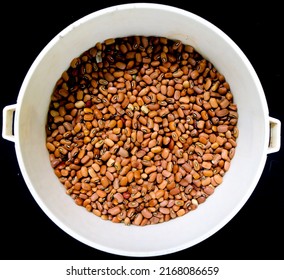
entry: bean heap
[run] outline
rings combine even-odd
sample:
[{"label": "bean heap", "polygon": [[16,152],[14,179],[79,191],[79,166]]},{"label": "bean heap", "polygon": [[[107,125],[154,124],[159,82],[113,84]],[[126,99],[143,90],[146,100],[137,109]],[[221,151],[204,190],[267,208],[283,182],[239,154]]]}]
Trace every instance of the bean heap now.
[{"label": "bean heap", "polygon": [[224,76],[207,60],[202,57],[192,46],[184,44],[180,41],[156,36],[131,36],[120,38],[111,38],[95,45],[71,61],[69,67],[58,80],[51,95],[46,126],[46,146],[49,152],[49,159],[56,175],[76,204],[85,208],[103,219],[118,223],[130,224],[142,226],[160,223],[182,216],[196,208],[214,193],[216,187],[222,183],[225,173],[229,170],[231,161],[234,156],[238,134],[238,111],[229,85]]}]

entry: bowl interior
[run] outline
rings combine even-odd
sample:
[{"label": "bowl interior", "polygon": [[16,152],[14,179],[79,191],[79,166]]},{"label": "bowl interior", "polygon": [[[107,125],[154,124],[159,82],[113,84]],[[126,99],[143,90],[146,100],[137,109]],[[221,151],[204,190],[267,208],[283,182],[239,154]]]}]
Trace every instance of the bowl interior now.
[{"label": "bowl interior", "polygon": [[[220,30],[205,20],[191,13],[172,7],[155,4],[128,4],[108,8],[89,15],[69,26],[54,38],[37,57],[26,76],[19,94],[15,128],[17,157],[25,180],[32,194],[39,205],[56,224],[73,237],[90,246],[111,253],[130,256],[151,256],[172,253],[193,246],[213,234],[227,223],[240,209],[249,197],[256,185],[264,166],[268,141],[268,112],[264,94],[256,74],[246,57],[233,41]],[[182,217],[157,225],[143,227],[127,226],[104,221],[88,212],[82,207],[78,207],[70,197],[65,194],[65,190],[54,174],[49,162],[48,153],[45,147],[45,129],[46,117],[51,94],[55,83],[63,71],[67,69],[71,60],[100,41],[107,39],[131,35],[153,35],[176,39],[191,45],[221,72],[229,83],[239,110],[239,130],[238,145],[230,169],[226,174],[223,182],[212,196],[196,210]]]}]

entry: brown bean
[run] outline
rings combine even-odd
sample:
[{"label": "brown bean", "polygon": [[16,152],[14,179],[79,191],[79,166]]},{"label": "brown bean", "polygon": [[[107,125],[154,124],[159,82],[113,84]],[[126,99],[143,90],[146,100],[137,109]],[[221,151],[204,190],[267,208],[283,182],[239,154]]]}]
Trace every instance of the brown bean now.
[{"label": "brown bean", "polygon": [[120,148],[118,152],[119,155],[123,157],[127,158],[129,155],[128,151],[121,147]]},{"label": "brown bean", "polygon": [[217,174],[213,177],[214,179],[217,184],[221,184],[223,180],[223,177],[218,174]]},{"label": "brown bean", "polygon": [[223,117],[229,114],[229,110],[225,108],[224,109],[218,110],[216,110],[216,116],[219,117]]},{"label": "brown bean", "polygon": [[117,215],[121,212],[121,208],[119,206],[115,206],[115,207],[108,209],[108,213],[112,215],[112,216],[116,216]]},{"label": "brown bean", "polygon": [[180,217],[184,215],[185,213],[185,209],[179,209],[177,212],[177,216]]},{"label": "brown bean", "polygon": [[137,226],[141,224],[143,217],[144,216],[140,213],[138,213],[135,217],[134,222],[133,220],[133,224]]},{"label": "brown bean", "polygon": [[204,192],[208,195],[210,195],[214,193],[214,187],[212,185],[208,185],[210,186],[206,186],[204,189]]},{"label": "brown bean", "polygon": [[144,217],[147,219],[149,219],[154,215],[146,208],[144,208],[141,212],[141,213],[143,216]]},{"label": "brown bean", "polygon": [[170,209],[169,208],[161,207],[160,206],[159,210],[161,213],[165,215],[170,213]]},{"label": "brown bean", "polygon": [[156,171],[157,169],[158,168],[154,165],[150,166],[145,168],[145,173],[148,174],[149,174]]},{"label": "brown bean", "polygon": [[156,154],[161,152],[162,150],[161,146],[155,146],[157,147],[153,147],[151,150],[152,153]]},{"label": "brown bean", "polygon": [[106,161],[108,161],[110,159],[111,155],[112,155],[110,151],[106,151],[101,157],[101,160]]},{"label": "brown bean", "polygon": [[217,131],[220,133],[224,133],[228,131],[228,125],[220,125],[217,127]]},{"label": "brown bean", "polygon": [[97,195],[102,198],[106,197],[106,195],[107,195],[105,191],[101,190],[97,190]]}]

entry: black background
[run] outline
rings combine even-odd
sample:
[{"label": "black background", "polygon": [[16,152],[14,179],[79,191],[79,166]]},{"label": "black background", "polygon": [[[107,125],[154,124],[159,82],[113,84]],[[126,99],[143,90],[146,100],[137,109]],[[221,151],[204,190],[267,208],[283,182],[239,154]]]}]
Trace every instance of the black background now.
[{"label": "black background", "polygon": [[[132,259],[127,257],[115,255],[94,249],[76,240],[64,232],[50,220],[37,204],[30,193],[24,181],[19,168],[13,143],[0,138],[1,143],[0,162],[1,181],[0,186],[0,237],[1,243],[0,260],[31,259]],[[284,154],[282,149],[277,153],[268,155],[263,173],[252,195],[240,211],[226,226],[204,241],[183,251],[153,258],[152,259],[252,259],[260,260],[284,259],[284,231],[283,227],[284,203]],[[264,89],[269,109],[269,115],[283,121],[284,117],[283,110],[283,45],[281,41],[283,37],[283,17],[280,6],[280,1],[264,1],[249,7],[247,2],[229,1],[223,3],[219,1],[184,1],[180,2],[152,1],[156,3],[167,4],[187,10],[200,16],[211,22],[227,34],[241,49],[250,61],[257,73]],[[70,24],[84,16],[97,10],[122,3],[132,3],[128,1],[79,1],[74,4],[68,1],[44,2],[33,4],[18,4],[11,1],[2,9],[1,26],[1,80],[0,107],[16,103],[19,90],[29,68],[37,56],[49,41]]]}]

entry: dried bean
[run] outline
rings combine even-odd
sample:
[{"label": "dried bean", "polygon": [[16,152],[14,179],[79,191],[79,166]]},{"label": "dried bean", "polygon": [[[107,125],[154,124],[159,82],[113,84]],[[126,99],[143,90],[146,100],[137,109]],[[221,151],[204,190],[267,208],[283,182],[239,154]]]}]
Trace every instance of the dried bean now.
[{"label": "dried bean", "polygon": [[46,143],[51,165],[56,175],[76,204],[82,206],[102,219],[127,225],[133,224],[139,226],[161,223],[182,216],[195,209],[209,197],[222,182],[235,154],[239,132],[237,125],[238,119],[238,110],[225,77],[208,61],[195,51],[193,47],[167,38],[139,36],[132,36],[123,38],[109,38],[91,48],[70,62],[70,68],[65,70],[60,77],[52,95],[47,121]]}]

